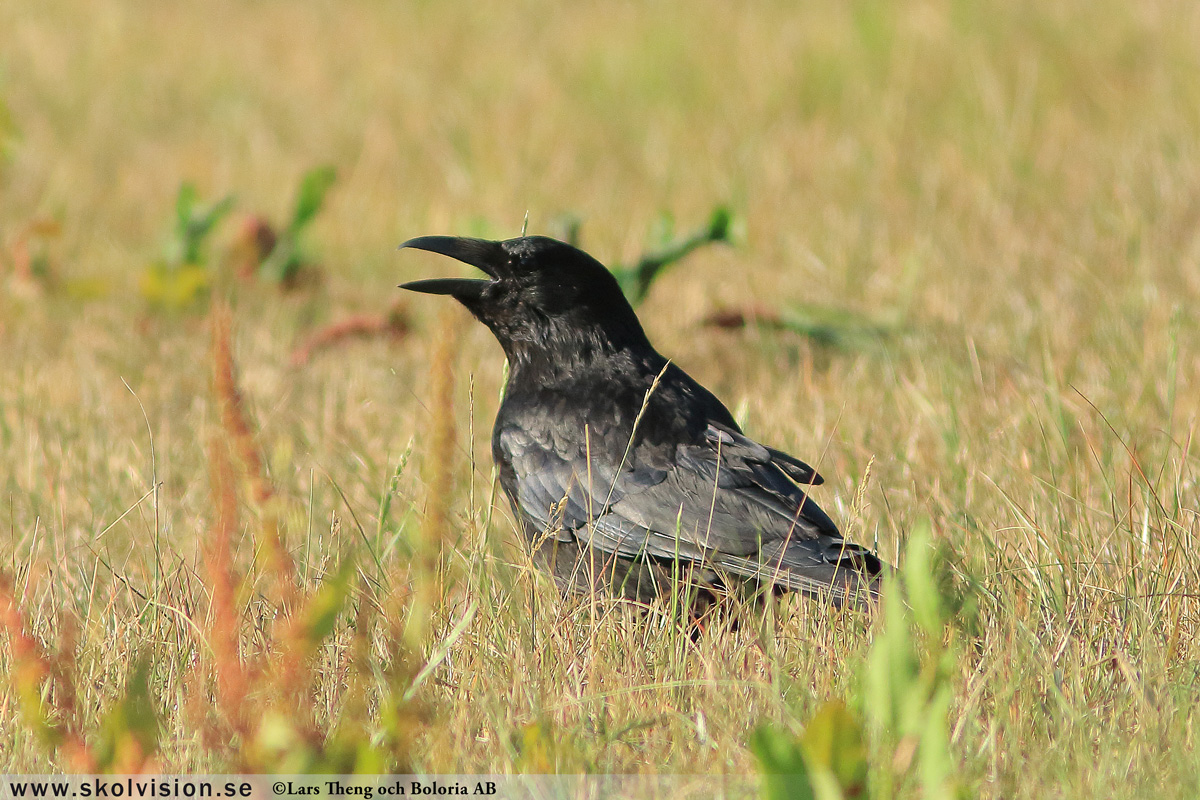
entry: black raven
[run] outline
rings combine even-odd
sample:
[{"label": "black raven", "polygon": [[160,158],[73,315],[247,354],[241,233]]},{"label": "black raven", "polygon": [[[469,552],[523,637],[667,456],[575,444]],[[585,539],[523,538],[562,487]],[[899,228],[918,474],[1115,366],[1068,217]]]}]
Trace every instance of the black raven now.
[{"label": "black raven", "polygon": [[655,350],[612,274],[601,263],[571,245],[547,237],[527,236],[501,241],[425,235],[400,245],[450,256],[482,270],[490,279],[433,279],[402,284],[407,290],[453,296],[496,335],[510,364],[508,385],[494,425],[492,448],[501,483],[539,560],[550,570],[562,591],[586,591],[607,587],[622,597],[652,599],[680,577],[718,594],[745,580],[861,605],[875,596],[882,564],[873,552],[846,540],[806,491],[824,480],[806,463],[746,437],[724,405],[715,396]]}]

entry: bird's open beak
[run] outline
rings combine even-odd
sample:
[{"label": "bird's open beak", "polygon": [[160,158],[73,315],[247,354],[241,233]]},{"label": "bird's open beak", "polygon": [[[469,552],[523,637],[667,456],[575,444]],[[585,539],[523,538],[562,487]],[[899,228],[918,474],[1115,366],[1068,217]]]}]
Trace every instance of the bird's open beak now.
[{"label": "bird's open beak", "polygon": [[[497,277],[497,265],[505,261],[506,257],[498,242],[472,238],[441,236],[424,236],[408,240],[400,245],[400,249],[409,248],[429,251],[445,255],[474,266],[493,278]],[[486,280],[449,278],[416,281],[403,284],[399,288],[425,293],[450,295],[460,300],[478,299],[483,289],[491,282]]]},{"label": "bird's open beak", "polygon": [[481,296],[483,289],[491,282],[486,280],[466,279],[427,279],[400,284],[399,288],[417,292],[433,294],[450,295],[461,301],[477,299]]}]

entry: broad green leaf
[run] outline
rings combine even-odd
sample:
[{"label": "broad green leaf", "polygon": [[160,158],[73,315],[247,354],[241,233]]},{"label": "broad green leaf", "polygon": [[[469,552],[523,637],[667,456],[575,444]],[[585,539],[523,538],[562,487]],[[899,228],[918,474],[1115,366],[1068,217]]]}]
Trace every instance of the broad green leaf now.
[{"label": "broad green leaf", "polygon": [[302,177],[292,218],[288,227],[293,233],[297,233],[311,222],[322,206],[326,194],[336,179],[336,171],[334,167],[326,165],[309,170]]},{"label": "broad green leaf", "polygon": [[929,523],[925,521],[914,528],[905,549],[905,557],[901,568],[910,606],[916,623],[931,637],[941,637],[944,625],[942,617],[940,591],[933,569],[932,546]]},{"label": "broad green leaf", "polygon": [[817,797],[821,800],[862,797],[866,790],[867,766],[867,754],[862,725],[854,713],[838,699],[825,702],[805,728],[801,742]]},{"label": "broad green leaf", "polygon": [[918,769],[923,791],[923,797],[929,800],[953,800],[955,793],[953,777],[954,764],[950,751],[948,714],[951,698],[950,687],[943,685],[929,703],[925,723],[921,732],[918,750]]},{"label": "broad green leaf", "polygon": [[228,196],[206,208],[200,208],[197,190],[192,182],[185,182],[180,186],[175,205],[175,224],[165,248],[163,264],[168,270],[188,265],[204,265],[205,259],[204,248],[207,238],[215,226],[233,207],[234,197]]},{"label": "broad green leaf", "polygon": [[759,771],[762,778],[761,793],[764,800],[817,800],[818,796],[814,786],[799,742],[793,737],[772,727],[763,725],[751,734],[749,745],[759,764]]},{"label": "broad green leaf", "polygon": [[235,198],[230,194],[193,216],[193,229],[197,235],[204,236],[208,234],[219,220],[233,209]]},{"label": "broad green leaf", "polygon": [[916,683],[918,662],[899,583],[894,577],[890,576],[885,580],[882,592],[884,628],[878,632],[866,659],[863,685],[868,713],[885,729],[896,731],[904,722],[907,699]]},{"label": "broad green leaf", "polygon": [[185,182],[180,186],[177,196],[175,207],[177,226],[177,231],[185,231],[193,216],[193,209],[197,201],[197,191],[193,182]]}]

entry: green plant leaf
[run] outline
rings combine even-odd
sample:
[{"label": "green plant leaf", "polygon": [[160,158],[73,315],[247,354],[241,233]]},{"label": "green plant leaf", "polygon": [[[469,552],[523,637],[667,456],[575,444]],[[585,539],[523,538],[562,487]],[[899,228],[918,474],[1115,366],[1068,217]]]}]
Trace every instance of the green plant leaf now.
[{"label": "green plant leaf", "polygon": [[923,790],[923,797],[929,800],[953,800],[955,793],[953,777],[954,765],[949,748],[949,729],[948,716],[951,698],[950,686],[942,685],[929,703],[918,745],[918,771]]},{"label": "green plant leaf", "polygon": [[206,295],[210,285],[209,271],[205,267],[195,264],[184,264],[172,269],[162,262],[151,266],[142,274],[139,284],[141,294],[152,305],[162,308],[177,310],[196,304]]},{"label": "green plant leaf", "polygon": [[711,243],[728,241],[732,225],[732,215],[728,208],[719,205],[712,213],[704,226],[681,238],[671,239],[673,224],[670,216],[664,214],[656,223],[653,237],[663,242],[657,249],[644,253],[635,265],[616,265],[611,270],[628,299],[636,306],[644,299],[654,281],[670,266],[678,262],[698,248]]},{"label": "green plant leaf", "polygon": [[180,187],[177,195],[175,207],[177,231],[181,232],[186,231],[193,215],[193,210],[198,200],[197,191],[193,182],[184,182]]},{"label": "green plant leaf", "polygon": [[845,309],[807,304],[794,304],[782,310],[779,316],[779,327],[807,337],[822,345],[846,349],[862,348],[882,341],[894,333],[898,325],[892,323],[872,320]]},{"label": "green plant leaf", "polygon": [[927,520],[913,528],[906,548],[902,571],[906,592],[915,622],[930,636],[938,638],[942,635],[944,624],[941,608],[941,594],[934,571],[933,547],[930,536],[930,527]]},{"label": "green plant leaf", "polygon": [[713,241],[728,241],[732,238],[733,216],[732,212],[727,206],[719,206],[713,210],[708,223],[708,240]]},{"label": "green plant leaf", "polygon": [[889,575],[885,580],[882,590],[884,627],[876,636],[864,664],[863,688],[867,711],[883,728],[894,731],[901,727],[906,699],[911,693],[916,681],[918,666],[914,643],[909,629],[904,601],[898,580]]},{"label": "green plant leaf", "polygon": [[336,179],[336,169],[328,164],[310,170],[304,174],[301,180],[294,211],[288,227],[292,232],[297,233],[311,222],[322,207],[326,194]]},{"label": "green plant leaf", "polygon": [[160,729],[158,717],[149,688],[150,662],[146,657],[140,657],[135,660],[127,681],[124,694],[110,709],[101,724],[98,740],[95,747],[96,771],[105,772],[114,767],[127,765],[127,759],[142,760],[157,753]]},{"label": "green plant leaf", "polygon": [[818,800],[800,744],[795,738],[786,733],[772,727],[764,725],[759,727],[751,734],[749,745],[759,764],[759,771],[762,778],[761,793],[764,800]]},{"label": "green plant leaf", "polygon": [[867,755],[863,728],[857,716],[840,700],[831,700],[823,704],[805,728],[801,741],[805,758],[819,800],[833,800],[862,797],[866,791]]},{"label": "green plant leaf", "polygon": [[234,199],[231,195],[224,198],[199,212],[193,209],[191,218],[187,222],[185,234],[185,261],[189,263],[201,263],[203,247],[208,236],[219,221],[233,208]]},{"label": "green plant leaf", "polygon": [[198,195],[194,183],[186,182],[180,186],[175,205],[175,222],[173,230],[165,248],[163,266],[169,270],[189,265],[202,265],[206,263],[204,248],[207,238],[217,224],[234,206],[234,196],[228,196],[206,208],[199,207]]}]

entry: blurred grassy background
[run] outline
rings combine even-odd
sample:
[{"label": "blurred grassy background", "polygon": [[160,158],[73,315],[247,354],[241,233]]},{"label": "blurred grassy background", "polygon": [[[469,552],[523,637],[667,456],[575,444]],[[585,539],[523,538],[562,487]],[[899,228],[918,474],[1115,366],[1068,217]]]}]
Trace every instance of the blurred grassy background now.
[{"label": "blurred grassy background", "polygon": [[[583,246],[606,263],[636,259],[663,213],[687,228],[727,202],[745,226],[737,248],[706,248],[657,283],[640,312],[656,345],[737,409],[751,435],[816,462],[829,481],[816,497],[855,537],[894,559],[912,526],[928,517],[960,574],[984,599],[972,657],[964,656],[951,713],[952,746],[966,787],[977,796],[1188,796],[1195,792],[1196,607],[1197,462],[1190,446],[1200,406],[1200,5],[1172,0],[983,4],[960,2],[686,3],[72,2],[4,3],[0,12],[0,245],[10,249],[33,219],[62,225],[45,247],[52,279],[27,281],[0,257],[0,502],[24,609],[47,642],[65,613],[84,620],[79,659],[90,709],[115,697],[131,653],[169,647],[147,613],[140,592],[204,618],[207,602],[195,569],[212,519],[205,440],[219,427],[209,389],[204,314],[156,312],[138,295],[138,278],[160,253],[180,183],[194,181],[205,199],[235,194],[239,208],[283,217],[303,171],[332,163],[339,178],[310,235],[325,275],[321,286],[285,294],[263,285],[217,280],[217,293],[232,297],[240,375],[275,486],[288,503],[286,540],[309,585],[358,541],[357,518],[389,569],[400,569],[426,500],[431,412],[428,376],[440,304],[411,300],[409,337],[349,345],[294,369],[287,353],[314,326],[350,312],[384,311],[403,282],[454,267],[393,249],[402,239],[432,232],[516,236],[528,210],[531,232],[545,232],[563,212],[582,218]],[[454,521],[463,538],[462,579],[442,596],[434,626],[444,634],[475,597],[485,609],[452,648],[453,669],[422,693],[433,712],[413,752],[421,768],[472,771],[532,769],[518,733],[544,718],[571,744],[546,764],[572,770],[745,772],[752,764],[745,737],[762,718],[798,728],[822,699],[852,687],[871,624],[797,605],[780,635],[739,631],[678,655],[633,617],[610,629],[585,612],[561,617],[581,627],[527,640],[513,632],[552,624],[476,577],[473,559],[514,560],[508,508],[490,514],[489,432],[503,361],[488,333],[458,312]],[[795,333],[704,328],[714,310],[813,304],[896,327],[881,345],[829,348]],[[171,770],[225,765],[176,714],[166,716],[161,760]],[[0,742],[5,770],[39,772],[48,763],[29,735]],[[182,679],[168,668],[153,683],[167,708]],[[410,440],[415,467],[389,482]],[[320,695],[337,720],[335,680]],[[0,705],[5,729],[17,714],[9,695]],[[397,500],[389,521],[378,510],[389,491]]]}]

